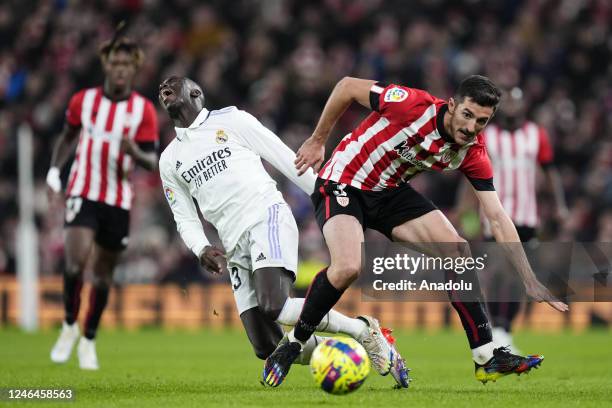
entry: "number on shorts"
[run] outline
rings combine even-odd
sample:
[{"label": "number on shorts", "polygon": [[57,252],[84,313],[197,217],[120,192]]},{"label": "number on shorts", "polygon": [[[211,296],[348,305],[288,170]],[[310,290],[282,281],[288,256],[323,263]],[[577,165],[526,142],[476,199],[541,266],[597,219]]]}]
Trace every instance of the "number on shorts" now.
[{"label": "number on shorts", "polygon": [[238,274],[239,271],[237,267],[232,267],[231,269],[230,276],[232,283],[232,287],[234,291],[238,290],[238,289],[241,285],[241,280]]},{"label": "number on shorts", "polygon": [[80,211],[83,201],[81,197],[70,197],[66,202],[66,212],[65,214],[66,222],[70,223],[74,220],[76,216]]}]

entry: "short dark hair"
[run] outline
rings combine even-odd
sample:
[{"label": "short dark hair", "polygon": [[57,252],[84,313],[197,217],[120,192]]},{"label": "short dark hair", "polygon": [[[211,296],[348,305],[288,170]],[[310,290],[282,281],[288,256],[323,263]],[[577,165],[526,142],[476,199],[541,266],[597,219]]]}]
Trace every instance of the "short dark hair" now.
[{"label": "short dark hair", "polygon": [[465,97],[469,97],[476,103],[481,106],[492,107],[496,109],[499,104],[502,93],[500,89],[487,77],[480,75],[471,75],[463,80],[460,84],[455,94],[455,100],[458,102],[462,102]]},{"label": "short dark hair", "polygon": [[135,66],[139,67],[142,63],[144,59],[144,53],[135,41],[127,37],[122,37],[115,40],[110,40],[102,43],[99,49],[99,55],[103,63],[105,64],[112,52],[122,51],[126,52],[132,56]]}]

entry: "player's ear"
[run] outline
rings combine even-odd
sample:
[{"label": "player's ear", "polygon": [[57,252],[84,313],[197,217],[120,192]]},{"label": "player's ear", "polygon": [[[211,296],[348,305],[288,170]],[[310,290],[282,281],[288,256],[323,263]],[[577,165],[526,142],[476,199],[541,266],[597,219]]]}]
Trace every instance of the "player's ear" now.
[{"label": "player's ear", "polygon": [[453,97],[450,97],[448,101],[448,110],[450,114],[453,114],[456,106],[456,103]]},{"label": "player's ear", "polygon": [[195,88],[190,91],[190,97],[196,99],[200,97],[201,93],[201,91],[199,89]]}]

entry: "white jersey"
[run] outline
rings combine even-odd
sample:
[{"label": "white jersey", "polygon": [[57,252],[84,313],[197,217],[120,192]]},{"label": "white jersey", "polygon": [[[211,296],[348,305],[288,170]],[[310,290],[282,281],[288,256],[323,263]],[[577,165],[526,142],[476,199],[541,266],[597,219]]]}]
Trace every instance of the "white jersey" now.
[{"label": "white jersey", "polygon": [[265,216],[268,208],[272,205],[285,202],[274,181],[264,169],[261,158],[266,160],[309,195],[313,192],[316,176],[310,171],[299,177],[294,166],[295,153],[274,134],[250,114],[235,107],[228,107],[217,111],[202,110],[188,128],[175,128],[177,136],[161,154],[159,168],[165,195],[172,210],[178,231],[185,243],[197,256],[209,242],[205,236],[193,199],[196,201],[204,218],[215,226],[226,250],[231,252],[243,233]]}]

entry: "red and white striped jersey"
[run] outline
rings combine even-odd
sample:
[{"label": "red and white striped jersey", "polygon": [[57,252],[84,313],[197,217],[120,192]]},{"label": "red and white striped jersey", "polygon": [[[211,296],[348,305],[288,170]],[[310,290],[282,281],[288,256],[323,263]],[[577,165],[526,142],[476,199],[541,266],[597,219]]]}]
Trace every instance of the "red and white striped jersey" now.
[{"label": "red and white striped jersey", "polygon": [[133,193],[129,177],[133,164],[132,158],[120,151],[121,138],[129,138],[138,143],[151,142],[157,143],[158,139],[157,119],[154,106],[151,102],[136,92],[132,92],[127,100],[113,101],[104,96],[102,87],[81,90],[72,96],[66,114],[66,120],[73,127],[82,127],[75,158],[71,168],[66,192],[66,196],[77,196],[129,210],[131,206]]},{"label": "red and white striped jersey", "polygon": [[493,165],[496,189],[505,210],[517,226],[535,227],[538,222],[536,199],[536,174],[538,166],[544,166],[553,162],[553,152],[547,132],[543,128],[532,122],[528,121],[514,131],[503,129],[496,124],[489,125],[484,132],[484,140]]},{"label": "red and white striped jersey", "polygon": [[[446,102],[424,91],[392,84],[388,86],[377,83],[371,88],[370,101],[373,112],[350,133],[341,140],[328,161],[318,174],[320,178],[350,185],[358,189],[378,191],[397,186],[423,171],[438,171],[461,170],[478,189],[492,190],[492,169],[481,134],[476,137],[472,143],[461,146],[455,143],[445,131],[443,125],[443,118],[447,108]],[[479,179],[486,183],[476,183]]]}]

